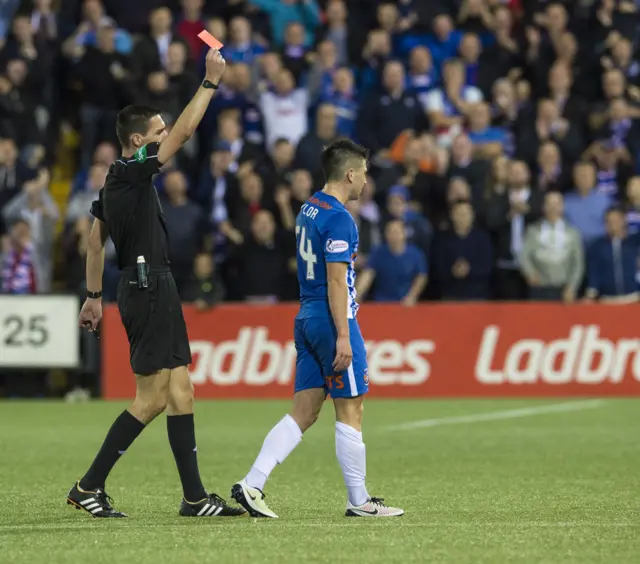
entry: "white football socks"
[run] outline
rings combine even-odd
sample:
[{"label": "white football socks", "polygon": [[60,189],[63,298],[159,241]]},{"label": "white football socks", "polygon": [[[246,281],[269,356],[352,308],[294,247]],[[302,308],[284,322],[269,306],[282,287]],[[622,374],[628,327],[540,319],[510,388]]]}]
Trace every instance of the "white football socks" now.
[{"label": "white football socks", "polygon": [[263,490],[267,479],[270,474],[277,465],[282,463],[301,441],[302,437],[302,433],[299,427],[293,418],[287,414],[273,427],[264,440],[261,450],[253,465],[245,479],[249,486]]},{"label": "white football socks", "polygon": [[365,485],[366,469],[366,450],[365,445],[362,440],[362,433],[350,426],[340,422],[336,422],[336,453],[338,461],[341,467],[348,494],[349,501],[352,505],[357,506],[364,504],[370,499]]}]

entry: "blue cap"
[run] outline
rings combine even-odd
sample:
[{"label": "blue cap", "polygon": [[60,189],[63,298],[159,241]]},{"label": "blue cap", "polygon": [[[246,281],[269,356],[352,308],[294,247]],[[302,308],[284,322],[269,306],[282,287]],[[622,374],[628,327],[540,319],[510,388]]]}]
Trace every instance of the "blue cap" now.
[{"label": "blue cap", "polygon": [[410,199],[410,195],[409,191],[407,187],[403,185],[393,185],[389,190],[388,195],[389,197],[394,196],[399,196],[403,198],[403,199],[407,201]]}]

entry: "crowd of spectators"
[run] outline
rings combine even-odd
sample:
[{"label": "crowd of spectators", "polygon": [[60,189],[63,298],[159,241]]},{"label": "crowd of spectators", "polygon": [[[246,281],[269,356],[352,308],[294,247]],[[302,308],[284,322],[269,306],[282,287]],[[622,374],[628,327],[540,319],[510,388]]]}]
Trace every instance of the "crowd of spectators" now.
[{"label": "crowd of spectators", "polygon": [[[156,179],[169,234],[172,268],[182,298],[205,307],[223,299],[268,302],[297,299],[294,226],[301,204],[323,184],[319,155],[325,142],[347,135],[371,150],[370,175],[361,201],[348,204],[360,231],[358,290],[363,298],[412,304],[421,299],[473,300],[502,299],[636,301],[640,268],[637,237],[640,230],[640,24],[638,0],[226,0],[135,0],[6,0],[0,4],[0,182],[1,292],[19,294],[59,290],[82,293],[90,206],[118,154],[114,124],[118,109],[133,101],[156,106],[171,125],[202,79],[205,48],[196,35],[205,28],[224,43],[227,72],[197,134]],[[59,207],[49,193],[52,166],[60,156],[61,131],[79,131],[77,170],[67,203]],[[118,275],[112,243],[106,245],[105,299],[114,299]],[[54,241],[58,221],[63,224],[61,237]]]}]

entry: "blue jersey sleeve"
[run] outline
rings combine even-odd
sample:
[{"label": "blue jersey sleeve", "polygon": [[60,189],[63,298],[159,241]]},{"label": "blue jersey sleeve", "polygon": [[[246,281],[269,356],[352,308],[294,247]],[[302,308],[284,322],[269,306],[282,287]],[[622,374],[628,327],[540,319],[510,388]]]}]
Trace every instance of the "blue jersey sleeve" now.
[{"label": "blue jersey sleeve", "polygon": [[353,253],[352,249],[355,243],[355,235],[353,227],[353,222],[348,214],[340,213],[335,213],[327,222],[321,235],[323,248],[325,253],[325,259],[327,263],[351,263]]}]

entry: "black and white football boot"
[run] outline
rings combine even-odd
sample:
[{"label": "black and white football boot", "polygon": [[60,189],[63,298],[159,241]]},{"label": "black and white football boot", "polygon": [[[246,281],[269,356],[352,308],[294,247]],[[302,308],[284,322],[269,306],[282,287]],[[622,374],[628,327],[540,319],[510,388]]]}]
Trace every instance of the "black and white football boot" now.
[{"label": "black and white football boot", "polygon": [[179,515],[187,517],[234,517],[246,515],[246,510],[241,507],[237,507],[229,506],[226,501],[215,493],[206,495],[208,496],[197,502],[189,502],[183,499],[180,505]]},{"label": "black and white football boot", "polygon": [[112,499],[103,489],[98,489],[91,491],[81,490],[78,481],[71,489],[67,496],[67,504],[73,506],[77,509],[87,511],[92,517],[99,518],[124,518],[128,516],[125,513],[117,511],[111,506]]}]

